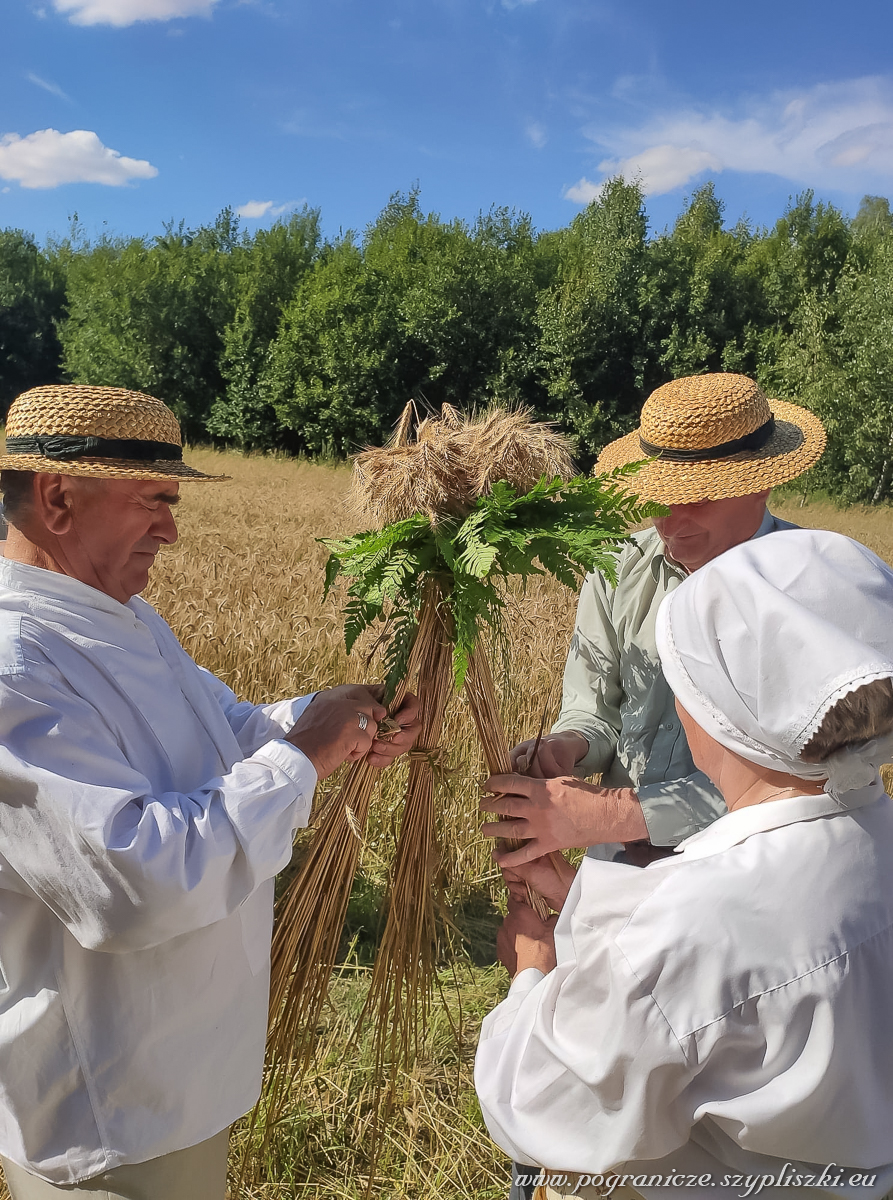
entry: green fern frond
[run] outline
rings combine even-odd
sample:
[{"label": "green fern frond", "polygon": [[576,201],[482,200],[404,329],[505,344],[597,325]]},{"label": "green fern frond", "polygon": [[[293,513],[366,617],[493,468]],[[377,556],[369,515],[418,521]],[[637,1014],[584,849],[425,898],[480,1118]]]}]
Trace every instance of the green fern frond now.
[{"label": "green fern frond", "polygon": [[345,642],[349,652],[362,634],[376,624],[381,624],[387,687],[392,688],[405,675],[425,582],[437,575],[452,616],[454,643],[453,665],[457,689],[464,683],[471,653],[484,625],[501,634],[504,606],[501,591],[509,579],[548,573],[573,590],[586,572],[600,571],[616,582],[615,556],[629,539],[629,527],[666,511],[659,505],[639,502],[624,483],[637,467],[625,466],[601,477],[580,476],[568,482],[544,477],[520,496],[504,481],[495,482],[489,495],[479,497],[472,511],[462,520],[445,518],[435,529],[427,518],[419,514],[376,531],[368,531],[341,539],[320,539],[330,552],[325,578],[326,595],[340,576],[350,581],[345,609]]}]

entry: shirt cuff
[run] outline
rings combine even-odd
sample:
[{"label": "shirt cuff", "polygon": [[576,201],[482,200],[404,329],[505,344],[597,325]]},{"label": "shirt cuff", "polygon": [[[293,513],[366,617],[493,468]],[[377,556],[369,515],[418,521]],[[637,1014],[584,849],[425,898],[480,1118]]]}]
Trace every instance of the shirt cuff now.
[{"label": "shirt cuff", "polygon": [[318,693],[314,692],[308,695],[291,698],[265,706],[270,719],[280,726],[286,734],[294,725]]},{"label": "shirt cuff", "polygon": [[281,771],[287,777],[302,796],[306,796],[306,807],[308,816],[312,801],[312,797],[318,781],[318,776],[315,768],[305,754],[291,743],[284,740],[273,740],[265,744],[250,757],[254,759],[259,759]]},{"label": "shirt cuff", "polygon": [[581,778],[588,778],[593,775],[604,774],[606,769],[603,748],[599,743],[582,733],[588,744],[589,748],[584,756],[575,763],[573,773]]},{"label": "shirt cuff", "polygon": [[[636,790],[648,831],[649,841],[656,846],[675,846],[707,826],[726,813],[727,809],[721,797],[702,774],[696,777],[639,786]],[[703,780],[707,786],[701,786],[697,780]]]},{"label": "shirt cuff", "polygon": [[[600,732],[582,728],[579,718],[559,719],[551,728],[551,733],[574,732],[587,742],[587,751],[574,765],[573,774],[581,778],[587,778],[592,775],[602,773],[606,768],[606,748],[604,738]],[[612,747],[607,755],[607,763],[613,758],[614,751]]]},{"label": "shirt cuff", "polygon": [[536,968],[531,967],[518,972],[513,979],[508,993],[509,997],[523,998],[528,993],[546,976],[543,972]]}]

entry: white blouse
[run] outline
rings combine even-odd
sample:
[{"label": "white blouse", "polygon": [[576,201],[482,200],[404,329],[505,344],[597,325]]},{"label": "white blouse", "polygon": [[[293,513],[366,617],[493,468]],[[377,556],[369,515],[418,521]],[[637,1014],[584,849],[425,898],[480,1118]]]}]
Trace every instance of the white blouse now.
[{"label": "white blouse", "polygon": [[[546,976],[533,969],[518,973],[505,1000],[485,1019],[474,1074],[484,1118],[495,1141],[517,1161],[561,1171],[601,1174],[617,1169],[646,1197],[678,1195],[678,1187],[649,1186],[648,1180],[678,1172],[686,1176],[685,1196],[717,1197],[745,1192],[734,1176],[764,1174],[777,1180],[812,1177],[813,1192],[874,1200],[893,1186],[893,805],[878,783],[847,796],[852,806],[843,812],[829,796],[790,798],[739,809],[683,842],[675,856],[643,869],[585,858],[556,927],[557,968]],[[798,1187],[763,1185],[760,1196],[791,1200]],[[875,1178],[852,1184],[853,1173]]]},{"label": "white blouse", "polygon": [[257,707],[243,702],[186,654],[161,616],[137,596],[126,605],[67,577],[2,559],[0,576],[0,1154],[54,1183],[66,1183],[192,1145],[215,1134],[251,1107],[259,1092],[267,1013],[273,876],[290,861],[294,829],[307,822],[317,775],[306,756],[281,738],[312,697]]}]

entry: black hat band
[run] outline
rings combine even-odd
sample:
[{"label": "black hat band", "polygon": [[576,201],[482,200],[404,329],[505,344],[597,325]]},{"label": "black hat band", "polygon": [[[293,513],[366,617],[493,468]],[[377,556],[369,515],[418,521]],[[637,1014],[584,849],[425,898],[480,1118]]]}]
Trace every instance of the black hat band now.
[{"label": "black hat band", "polygon": [[36,455],[56,461],[67,461],[85,457],[94,457],[136,461],[182,461],[182,447],[175,444],[137,439],[110,439],[92,436],[58,435],[7,436],[5,449],[9,455]]},{"label": "black hat band", "polygon": [[640,435],[639,440],[642,451],[649,457],[658,457],[663,461],[694,462],[725,458],[744,450],[754,450],[762,448],[771,438],[775,430],[774,416],[770,415],[769,420],[752,432],[743,436],[712,447],[692,449],[680,449],[655,445],[647,441]]}]

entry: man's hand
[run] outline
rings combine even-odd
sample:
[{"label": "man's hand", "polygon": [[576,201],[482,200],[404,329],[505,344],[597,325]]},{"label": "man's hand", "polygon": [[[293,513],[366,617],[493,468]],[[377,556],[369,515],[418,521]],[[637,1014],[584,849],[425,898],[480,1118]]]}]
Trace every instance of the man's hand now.
[{"label": "man's hand", "polygon": [[561,911],[576,875],[576,869],[560,854],[556,852],[514,868],[504,868],[502,872],[510,898],[529,904],[528,884],[539,894],[556,913]]},{"label": "man's hand", "polygon": [[[397,757],[411,750],[421,731],[421,722],[419,718],[419,700],[413,693],[407,693],[400,708],[393,716],[393,721],[401,728],[392,734],[376,737],[367,758],[370,765],[379,768],[387,768]],[[368,689],[377,699],[383,695],[383,685],[373,685]]]},{"label": "man's hand", "polygon": [[530,967],[537,968],[545,974],[553,970],[556,965],[554,942],[554,928],[557,918],[553,916],[546,921],[541,920],[528,904],[510,897],[507,914],[497,934],[497,956],[512,978],[519,972]]},{"label": "man's hand", "polygon": [[576,763],[584,757],[590,746],[582,734],[572,731],[547,734],[541,738],[535,755],[536,739],[529,739],[514,747],[511,752],[511,763],[514,770],[536,778],[551,778],[572,774]]},{"label": "man's hand", "polygon": [[408,695],[395,719],[402,728],[389,740],[377,740],[378,723],[386,717],[386,710],[380,702],[382,690],[379,685],[368,687],[350,684],[336,687],[318,693],[304,711],[285,739],[302,751],[315,767],[319,779],[324,779],[346,761],[354,762],[367,755],[371,766],[385,767],[411,746],[419,732],[418,702],[414,696]]},{"label": "man's hand", "polygon": [[498,794],[492,799],[483,798],[481,811],[495,813],[503,819],[484,823],[482,828],[483,836],[523,840],[525,844],[516,850],[496,850],[493,857],[501,867],[515,868],[552,852],[599,843],[636,841],[647,838],[648,833],[641,807],[633,789],[606,789],[569,777],[542,780],[519,775],[490,776],[484,785],[485,791]]}]

